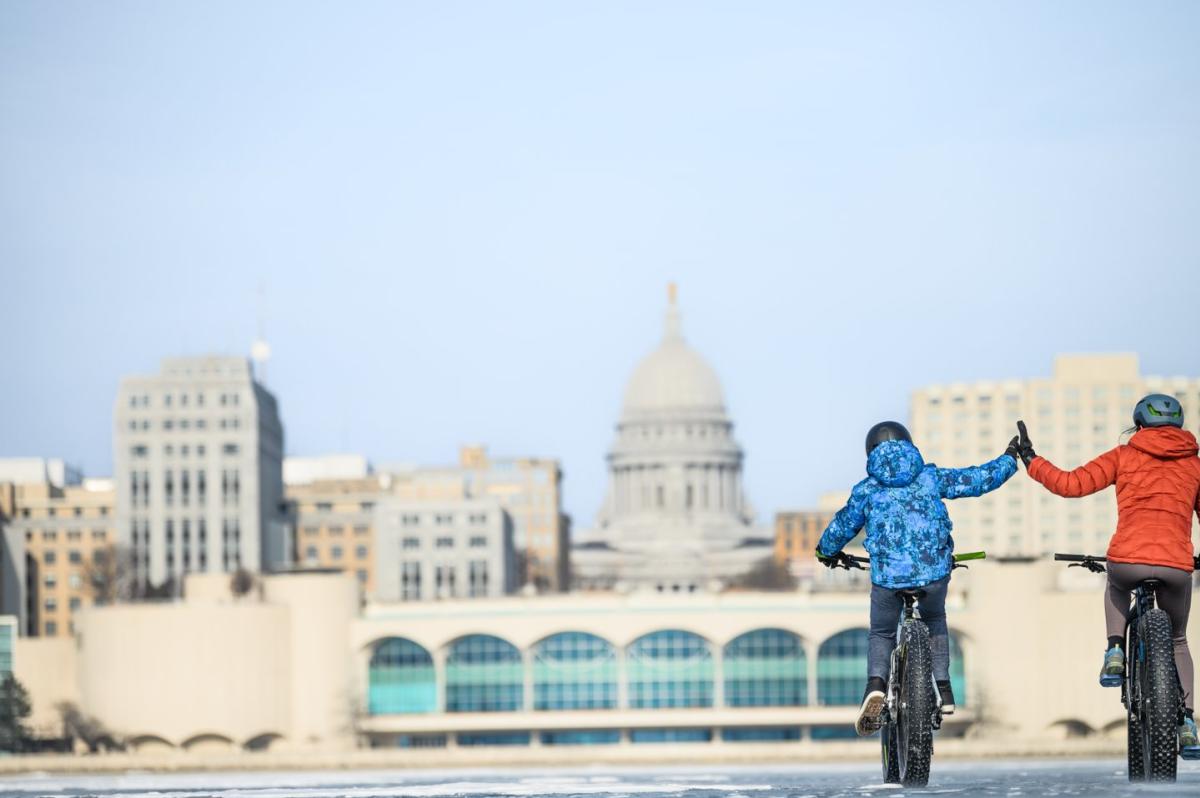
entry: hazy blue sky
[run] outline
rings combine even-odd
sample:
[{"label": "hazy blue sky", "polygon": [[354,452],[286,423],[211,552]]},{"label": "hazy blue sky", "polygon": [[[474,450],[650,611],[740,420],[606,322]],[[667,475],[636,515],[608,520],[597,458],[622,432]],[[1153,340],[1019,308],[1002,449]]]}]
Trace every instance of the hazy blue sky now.
[{"label": "hazy blue sky", "polygon": [[359,450],[377,461],[452,462],[460,442],[487,441],[495,453],[561,457],[569,512],[587,526],[603,497],[604,459],[626,378],[659,337],[667,281],[679,281],[686,336],[719,370],[747,457],[746,489],[763,517],[859,479],[864,429],[883,417],[905,417],[911,389],[932,382],[1047,374],[1058,351],[1135,350],[1148,373],[1200,374],[1200,3],[615,3],[303,3],[25,2],[0,3],[0,260],[3,312],[0,454],[63,456],[100,475],[110,468],[111,407],[120,375],[155,370],[162,355],[247,352],[255,335],[257,285],[266,285],[266,330],[275,352],[268,381],[280,397],[290,454]]}]

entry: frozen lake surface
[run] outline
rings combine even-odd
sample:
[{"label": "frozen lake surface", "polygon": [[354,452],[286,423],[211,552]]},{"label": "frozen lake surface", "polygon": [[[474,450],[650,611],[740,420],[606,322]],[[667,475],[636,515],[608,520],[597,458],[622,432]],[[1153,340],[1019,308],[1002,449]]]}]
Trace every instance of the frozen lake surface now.
[{"label": "frozen lake surface", "polygon": [[993,761],[936,763],[928,789],[914,790],[882,784],[877,766],[867,764],[742,767],[587,768],[522,770],[368,771],[157,774],[63,776],[34,774],[0,779],[0,793],[15,796],[105,796],[112,798],[364,798],[391,796],[483,798],[487,796],[607,796],[613,798],[680,796],[686,798],[814,798],[921,795],[1002,796],[1006,798],[1028,798],[1038,796],[1200,795],[1200,766],[1181,763],[1179,781],[1173,785],[1131,785],[1126,780],[1122,761]]}]

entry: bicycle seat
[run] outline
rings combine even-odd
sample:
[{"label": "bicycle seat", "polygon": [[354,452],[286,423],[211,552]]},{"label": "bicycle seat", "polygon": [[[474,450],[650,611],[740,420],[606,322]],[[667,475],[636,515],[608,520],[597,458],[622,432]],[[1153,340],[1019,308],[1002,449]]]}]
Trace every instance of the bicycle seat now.
[{"label": "bicycle seat", "polygon": [[896,595],[902,598],[910,598],[918,600],[926,596],[926,590],[907,588],[905,589],[900,589],[895,591]]},{"label": "bicycle seat", "polygon": [[1162,581],[1157,578],[1149,578],[1139,582],[1139,585],[1150,590],[1155,590],[1162,585]]}]

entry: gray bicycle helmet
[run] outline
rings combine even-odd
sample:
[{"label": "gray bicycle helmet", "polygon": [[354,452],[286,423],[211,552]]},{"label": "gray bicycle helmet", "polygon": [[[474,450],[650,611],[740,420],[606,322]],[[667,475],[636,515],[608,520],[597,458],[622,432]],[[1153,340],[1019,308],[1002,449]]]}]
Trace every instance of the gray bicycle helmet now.
[{"label": "gray bicycle helmet", "polygon": [[1152,394],[1144,397],[1136,405],[1133,414],[1134,424],[1138,427],[1151,427],[1166,426],[1183,427],[1183,410],[1180,402],[1175,397],[1163,394]]},{"label": "gray bicycle helmet", "polygon": [[910,433],[901,423],[892,421],[884,421],[875,425],[868,431],[866,439],[866,452],[869,456],[871,451],[882,442],[894,440],[913,442]]}]

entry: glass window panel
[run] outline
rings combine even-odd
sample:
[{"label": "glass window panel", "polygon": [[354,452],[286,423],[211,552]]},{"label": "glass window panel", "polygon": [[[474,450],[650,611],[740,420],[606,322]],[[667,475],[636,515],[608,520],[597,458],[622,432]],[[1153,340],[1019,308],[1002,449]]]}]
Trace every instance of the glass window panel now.
[{"label": "glass window panel", "polygon": [[774,706],[800,706],[807,703],[807,662],[802,642],[797,635],[782,629],[767,628],[755,630],[742,635],[727,644],[724,650],[725,700],[727,705],[733,707]]},{"label": "glass window panel", "polygon": [[822,643],[818,652],[818,684],[817,691],[819,704],[829,706],[857,706],[860,702],[867,669],[868,629],[851,629],[837,634]]},{"label": "glass window panel", "polygon": [[406,639],[394,637],[385,639],[375,644],[369,667],[368,714],[426,713],[435,711],[437,707],[437,694],[435,669],[430,653],[420,645]]},{"label": "glass window panel", "polygon": [[630,708],[709,707],[713,706],[713,659],[708,642],[695,634],[680,630],[662,630],[640,637],[629,646],[627,653],[627,673]]},{"label": "glass window panel", "polygon": [[523,706],[524,669],[521,654],[515,646],[495,636],[478,634],[461,638],[450,646],[446,667],[446,712],[492,712],[520,710]]}]

